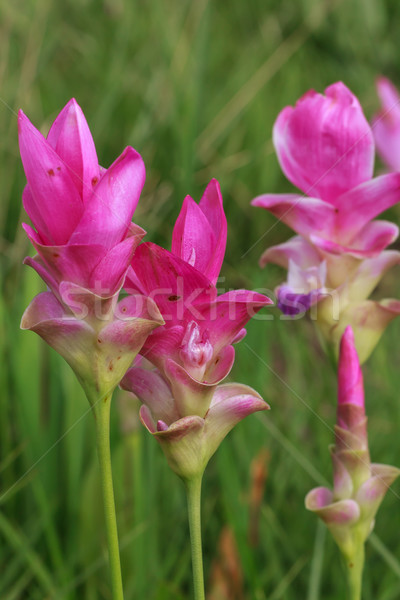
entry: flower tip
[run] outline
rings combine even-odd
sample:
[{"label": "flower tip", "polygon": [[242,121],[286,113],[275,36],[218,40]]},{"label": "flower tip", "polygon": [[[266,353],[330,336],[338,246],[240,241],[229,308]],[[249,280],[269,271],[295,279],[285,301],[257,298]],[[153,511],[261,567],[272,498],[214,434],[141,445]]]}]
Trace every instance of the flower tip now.
[{"label": "flower tip", "polygon": [[355,345],[355,339],[352,327],[349,324],[346,328],[342,336],[340,344],[338,375],[338,402],[339,406],[343,404],[353,404],[364,408],[364,401],[363,378],[359,359]]}]

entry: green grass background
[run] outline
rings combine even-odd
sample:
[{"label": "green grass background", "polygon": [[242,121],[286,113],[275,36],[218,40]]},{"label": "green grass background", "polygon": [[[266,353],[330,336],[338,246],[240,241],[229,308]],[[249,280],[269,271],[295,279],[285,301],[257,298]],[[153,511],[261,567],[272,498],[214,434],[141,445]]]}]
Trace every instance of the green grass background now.
[{"label": "green grass background", "polygon": [[[273,288],[284,276],[276,267],[260,270],[256,261],[265,247],[289,238],[289,230],[263,211],[250,208],[249,201],[258,193],[293,191],[278,167],[271,141],[271,128],[279,110],[312,87],[320,90],[340,78],[358,95],[369,118],[378,106],[373,80],[381,72],[400,84],[398,31],[400,4],[395,0],[237,0],[223,1],[33,0],[0,1],[0,228],[2,293],[0,308],[0,599],[109,600],[110,596],[92,417],[85,399],[69,367],[34,334],[18,330],[22,310],[43,287],[37,275],[21,262],[31,250],[21,227],[24,177],[18,154],[16,110],[20,107],[43,132],[72,95],[82,106],[94,136],[100,162],[107,167],[128,143],[143,155],[147,168],[147,182],[134,220],[148,231],[148,239],[167,245],[184,196],[189,193],[198,200],[211,176],[220,180],[229,224],[228,248],[223,272],[227,287]],[[311,487],[332,477],[328,450],[335,418],[336,379],[318,345],[312,323],[305,319],[284,322],[273,308],[271,320],[254,320],[239,348],[232,377],[259,390],[272,407],[271,413],[251,417],[237,427],[213,458],[205,475],[203,501],[205,568],[208,590],[223,527],[229,526],[237,546],[243,582],[231,600],[345,600],[347,591],[337,548],[313,515],[304,510],[304,497]],[[126,600],[178,600],[191,598],[190,558],[183,486],[169,470],[158,446],[137,421],[134,406],[127,410],[122,395],[114,401],[112,443]],[[398,323],[392,323],[365,369],[372,459],[400,466]],[[397,600],[400,596],[400,485],[395,483],[378,515],[374,536],[368,544],[363,600]],[[263,451],[269,452],[268,474],[257,526],[258,544],[249,544],[251,461]],[[399,297],[398,271],[390,273],[377,291],[378,297]],[[399,210],[395,206],[389,217],[398,222]],[[213,600],[227,599],[214,593]]]}]

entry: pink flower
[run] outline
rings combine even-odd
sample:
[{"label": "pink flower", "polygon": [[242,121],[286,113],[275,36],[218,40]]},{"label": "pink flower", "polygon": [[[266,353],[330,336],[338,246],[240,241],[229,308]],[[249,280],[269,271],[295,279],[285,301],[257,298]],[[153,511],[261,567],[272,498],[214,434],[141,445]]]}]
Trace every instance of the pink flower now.
[{"label": "pink flower", "polygon": [[299,100],[295,107],[286,107],[279,115],[274,127],[274,142],[280,164],[288,179],[302,190],[305,195],[289,194],[268,194],[257,197],[252,201],[252,205],[265,208],[321,250],[336,254],[346,253],[359,258],[377,255],[398,236],[398,227],[386,221],[372,221],[375,217],[400,200],[400,174],[390,174],[372,179],[374,152],[374,143],[371,129],[356,98],[340,81],[325,89],[326,97],[311,90]]},{"label": "pink flower", "polygon": [[34,259],[27,258],[25,262],[34,268],[59,298],[59,282],[68,281],[91,290],[102,296],[111,296],[121,287],[134,250],[144,235],[144,231],[131,222],[145,180],[145,168],[140,155],[130,147],[126,148],[119,158],[106,170],[99,166],[93,139],[84,116],[76,101],[71,99],[55,120],[46,140],[21,111],[19,115],[19,136],[21,157],[28,182],[23,194],[23,204],[36,229],[24,224],[25,230],[38,253]]},{"label": "pink flower", "polygon": [[132,367],[122,380],[121,387],[137,395],[143,404],[140,410],[140,417],[143,424],[161,445],[170,466],[182,479],[188,480],[203,472],[209,460],[230,430],[240,421],[254,412],[270,409],[268,405],[252,388],[245,385],[230,383],[219,385],[213,389],[210,405],[206,413],[200,416],[196,413],[184,416],[180,412],[180,408],[177,404],[170,384],[157,369],[151,369],[140,367]]},{"label": "pink flower", "polygon": [[21,156],[28,183],[23,194],[24,206],[36,229],[28,225],[23,226],[39,255],[24,261],[34,268],[52,290],[35,296],[22,317],[21,327],[36,332],[71,365],[93,406],[111,393],[131,364],[146,338],[153,329],[164,322],[153,301],[139,294],[133,295],[118,302],[118,296],[133,254],[145,232],[131,222],[144,183],[145,173],[143,161],[136,151],[128,147],[107,171],[99,166],[92,137],[82,111],[75,100],[71,100],[56,118],[46,140],[21,111],[19,115],[19,135]]},{"label": "pink flower", "polygon": [[244,327],[248,320],[263,307],[272,303],[266,296],[245,290],[230,291],[219,296],[213,282],[217,280],[223,259],[226,242],[226,221],[218,182],[211,180],[199,205],[187,196],[173,231],[172,253],[152,243],[144,243],[139,246],[131,263],[132,269],[128,272],[126,289],[150,297],[157,305],[166,324],[146,339],[141,353],[159,369],[170,385],[181,416],[196,414],[203,417],[207,411],[216,386],[227,376],[233,365],[235,353],[232,344],[242,338],[245,333]]},{"label": "pink flower", "polygon": [[375,116],[372,123],[372,128],[378,153],[391,171],[400,172],[400,97],[399,93],[391,81],[383,77],[379,77],[377,81],[377,90],[382,104],[382,108]]},{"label": "pink flower", "polygon": [[323,487],[315,488],[306,496],[306,507],[317,514],[326,524],[347,560],[353,562],[360,551],[359,545],[364,543],[373,528],[376,513],[389,487],[400,474],[400,470],[394,467],[378,464],[371,464],[368,447],[367,428],[367,419],[365,415],[364,393],[362,372],[354,343],[354,336],[351,327],[347,327],[341,340],[338,376],[338,395],[337,424],[335,428],[335,445],[332,451],[332,459],[334,475],[333,491]]},{"label": "pink flower", "polygon": [[354,327],[363,362],[367,358],[390,320],[400,314],[400,303],[393,300],[374,302],[367,299],[388,268],[399,262],[400,253],[386,252],[385,248],[398,237],[398,227],[393,223],[373,218],[400,200],[400,173],[393,173],[372,179],[374,144],[371,129],[356,98],[340,81],[326,89],[325,96],[312,91],[304,95],[294,107],[286,107],[279,115],[274,127],[274,141],[280,165],[287,177],[308,195],[282,194],[268,194],[255,198],[252,204],[266,209],[291,227],[299,234],[284,243],[267,249],[261,258],[261,266],[273,262],[289,270],[287,280],[277,288],[278,305],[285,314],[295,316],[315,306],[313,313],[324,338],[337,354],[340,336],[349,323]]}]

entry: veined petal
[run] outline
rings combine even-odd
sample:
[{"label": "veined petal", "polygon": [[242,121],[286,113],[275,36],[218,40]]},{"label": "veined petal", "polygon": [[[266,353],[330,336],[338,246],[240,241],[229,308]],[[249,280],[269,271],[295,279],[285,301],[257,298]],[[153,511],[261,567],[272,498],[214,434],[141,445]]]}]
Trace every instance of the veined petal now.
[{"label": "veined petal", "polygon": [[71,238],[70,244],[93,243],[98,243],[110,248],[122,241],[129,227],[143,187],[145,178],[145,167],[141,157],[132,147],[127,147],[121,155],[104,174],[92,192],[91,198],[87,201],[82,218],[78,224]]},{"label": "veined petal", "polygon": [[69,169],[69,174],[84,203],[88,200],[92,193],[93,189],[100,179],[100,173],[96,151],[91,133],[83,113],[80,107],[73,97],[67,104],[57,117],[54,122],[48,134],[47,141],[54,149],[63,162]]},{"label": "veined petal", "polygon": [[266,194],[255,198],[251,203],[254,206],[265,208],[281,221],[290,227],[296,232],[301,235],[307,237],[312,234],[318,234],[329,239],[334,230],[336,215],[334,206],[320,199],[292,194]]},{"label": "veined petal", "polygon": [[372,177],[374,157],[374,144],[372,132],[357,99],[343,83],[339,82],[328,87],[323,95],[311,90],[298,100],[295,107],[286,107],[277,118],[273,131],[273,140],[282,170],[291,182],[308,195],[316,196],[334,204],[337,196]]},{"label": "veined petal", "polygon": [[25,192],[23,196],[24,207],[37,230],[46,242],[56,245],[65,244],[79,221],[83,212],[83,206],[81,198],[69,174],[69,169],[38,130],[32,125],[27,117],[20,110],[18,120],[20,153],[30,192]]}]

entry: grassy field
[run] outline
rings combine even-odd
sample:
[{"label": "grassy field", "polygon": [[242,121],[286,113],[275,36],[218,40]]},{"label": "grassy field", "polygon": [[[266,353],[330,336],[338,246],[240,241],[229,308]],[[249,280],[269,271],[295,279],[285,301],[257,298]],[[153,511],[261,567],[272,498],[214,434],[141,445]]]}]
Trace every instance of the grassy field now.
[{"label": "grassy field", "polygon": [[[20,316],[32,297],[44,288],[37,275],[21,262],[31,250],[21,228],[24,176],[18,153],[16,112],[20,107],[44,133],[69,98],[75,96],[85,112],[95,140],[101,165],[108,166],[128,143],[144,156],[148,179],[134,220],[148,231],[148,239],[169,246],[172,227],[186,193],[197,199],[212,176],[221,182],[229,225],[228,248],[223,272],[227,287],[274,288],[284,277],[279,268],[258,269],[258,258],[264,248],[288,238],[290,231],[265,212],[249,207],[250,199],[261,192],[293,191],[280,170],[271,143],[271,127],[280,109],[312,87],[320,90],[340,78],[358,95],[369,118],[378,107],[374,79],[381,72],[400,84],[398,33],[400,5],[396,0],[271,0],[189,1],[69,0],[59,4],[48,0],[0,1],[0,228],[2,293],[0,307],[0,600],[109,600],[110,596],[92,417],[86,401],[69,367],[34,334],[19,331]],[[306,318],[287,322],[272,308],[270,320],[254,320],[239,348],[232,379],[254,386],[272,406],[270,413],[251,417],[236,428],[211,461],[205,476],[203,498],[205,569],[209,600],[337,600],[346,598],[346,582],[336,547],[316,518],[304,510],[304,496],[314,485],[332,478],[328,446],[333,440],[336,394],[335,376],[319,347],[312,323]],[[183,486],[169,470],[159,447],[137,421],[137,408],[120,392],[114,401],[112,443],[126,600],[181,600],[191,598],[190,553]],[[400,429],[398,345],[400,322],[391,325],[365,368],[372,460],[400,465]],[[378,514],[374,535],[367,545],[364,600],[397,600],[400,596],[400,486],[397,481]],[[380,286],[377,297],[399,297],[398,271],[393,271]],[[399,207],[393,208],[389,217],[399,222]]]}]

